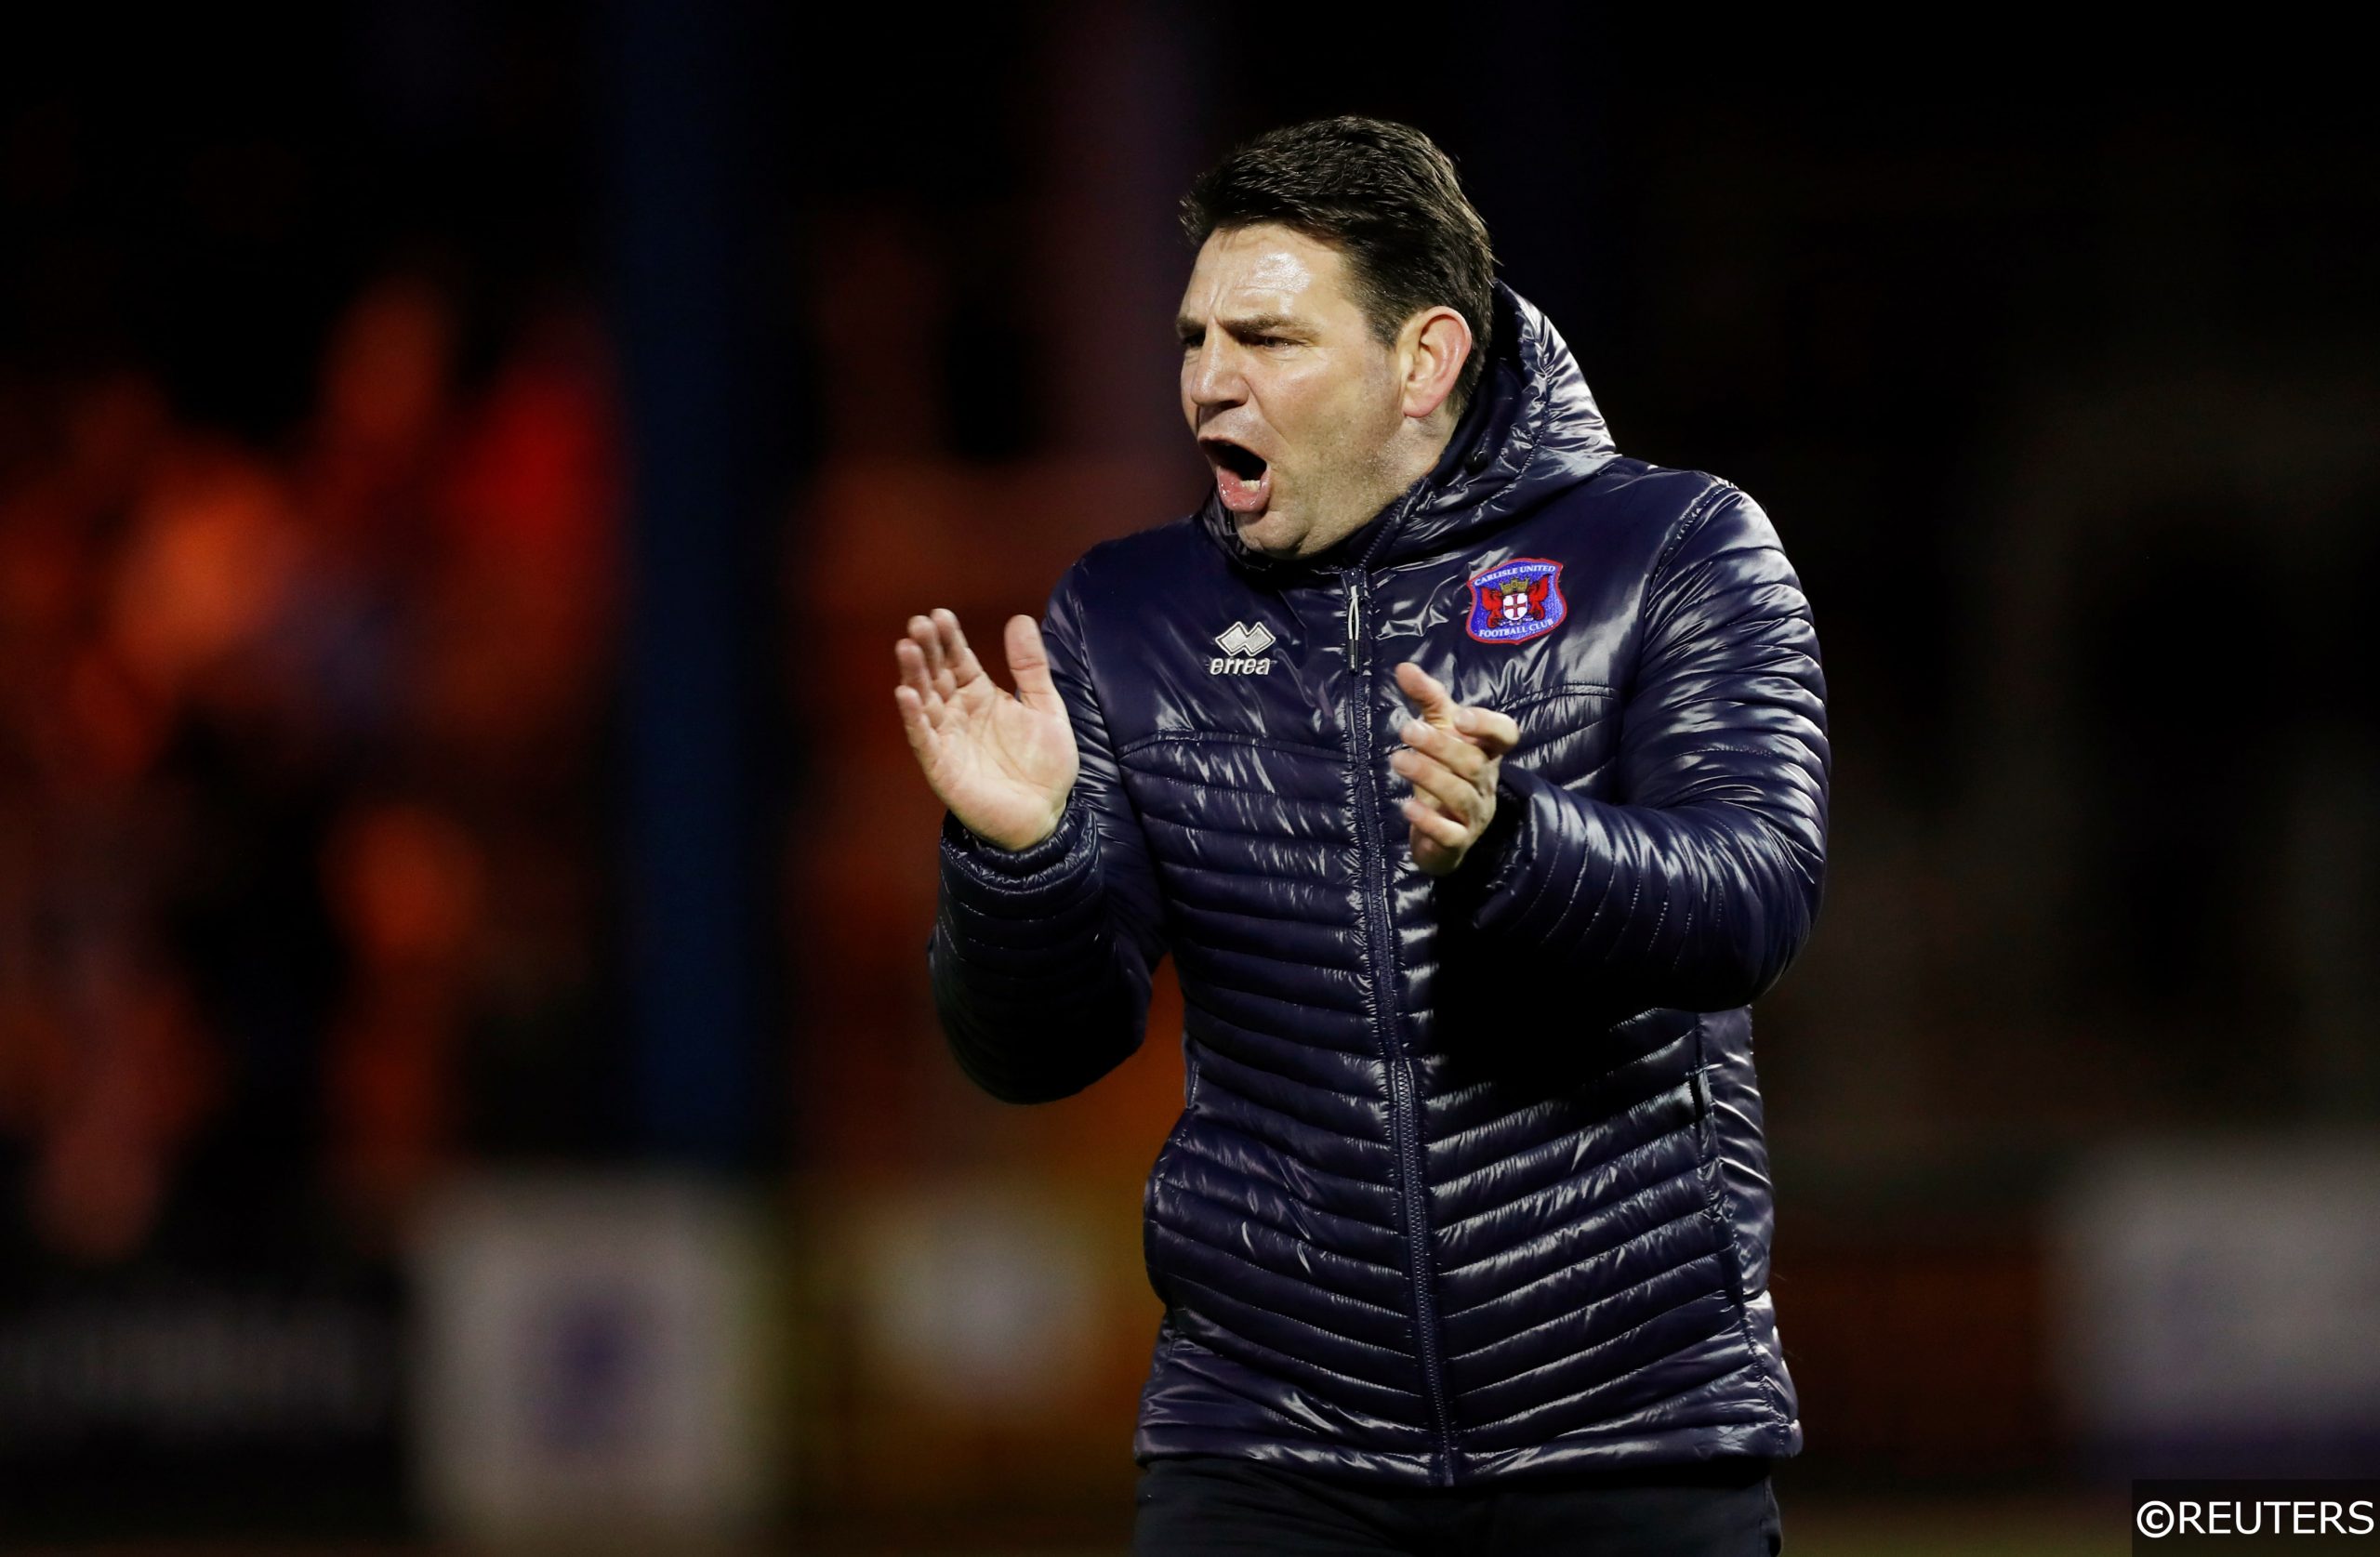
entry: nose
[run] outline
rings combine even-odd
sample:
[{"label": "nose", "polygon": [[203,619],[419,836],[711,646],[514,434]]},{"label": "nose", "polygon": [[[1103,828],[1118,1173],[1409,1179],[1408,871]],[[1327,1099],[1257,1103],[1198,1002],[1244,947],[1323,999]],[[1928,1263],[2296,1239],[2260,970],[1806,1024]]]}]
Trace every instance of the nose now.
[{"label": "nose", "polygon": [[1183,367],[1183,389],[1185,400],[1197,413],[1193,423],[1203,419],[1208,414],[1240,403],[1246,397],[1246,387],[1236,345],[1223,330],[1209,330],[1197,347],[1185,352]]}]

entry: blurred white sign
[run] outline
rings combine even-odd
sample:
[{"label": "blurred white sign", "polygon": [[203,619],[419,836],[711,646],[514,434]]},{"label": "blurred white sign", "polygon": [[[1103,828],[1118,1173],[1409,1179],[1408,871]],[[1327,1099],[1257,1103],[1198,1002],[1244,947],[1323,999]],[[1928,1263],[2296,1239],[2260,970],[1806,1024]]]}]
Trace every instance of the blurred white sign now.
[{"label": "blurred white sign", "polygon": [[959,1410],[1027,1406],[1066,1396],[1084,1379],[1090,1361],[1084,1339],[1096,1330],[1100,1296],[1086,1232],[1028,1182],[930,1185],[886,1197],[861,1210],[855,1226],[862,1336],[874,1366],[913,1395]]},{"label": "blurred white sign", "polygon": [[2098,1445],[2154,1457],[2185,1456],[2235,1474],[2322,1474],[2306,1457],[2380,1439],[2380,1141],[2211,1141],[2125,1148],[2091,1160],[2056,1211],[2067,1395],[2076,1423]]},{"label": "blurred white sign", "polygon": [[757,1234],[744,1204],[725,1192],[689,1181],[590,1177],[482,1179],[451,1191],[428,1217],[413,1269],[417,1291],[416,1456],[428,1511],[439,1528],[471,1537],[715,1537],[752,1528],[762,1511],[762,1402],[754,1358],[759,1329]]}]

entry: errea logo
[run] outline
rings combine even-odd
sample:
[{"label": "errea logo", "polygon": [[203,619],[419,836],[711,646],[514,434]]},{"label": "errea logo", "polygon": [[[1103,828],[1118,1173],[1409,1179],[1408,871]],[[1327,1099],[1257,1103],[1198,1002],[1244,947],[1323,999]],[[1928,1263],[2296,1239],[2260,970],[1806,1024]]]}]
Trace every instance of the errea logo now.
[{"label": "errea logo", "polygon": [[1276,641],[1275,636],[1262,623],[1250,627],[1235,621],[1225,631],[1216,637],[1214,642],[1224,651],[1225,655],[1210,658],[1210,670],[1212,675],[1268,675],[1274,664],[1270,657],[1261,657]]}]

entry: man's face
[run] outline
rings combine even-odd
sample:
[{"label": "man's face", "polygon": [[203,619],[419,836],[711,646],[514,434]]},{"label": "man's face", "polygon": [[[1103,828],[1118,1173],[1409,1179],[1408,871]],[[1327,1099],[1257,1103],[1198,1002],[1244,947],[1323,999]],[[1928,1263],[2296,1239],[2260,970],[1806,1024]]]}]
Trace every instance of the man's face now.
[{"label": "man's face", "polygon": [[1214,471],[1222,500],[1248,545],[1273,556],[1311,555],[1358,529],[1402,489],[1389,453],[1405,415],[1395,351],[1376,337],[1350,286],[1340,250],[1277,224],[1217,231],[1202,244],[1180,306],[1181,393],[1185,418]]}]

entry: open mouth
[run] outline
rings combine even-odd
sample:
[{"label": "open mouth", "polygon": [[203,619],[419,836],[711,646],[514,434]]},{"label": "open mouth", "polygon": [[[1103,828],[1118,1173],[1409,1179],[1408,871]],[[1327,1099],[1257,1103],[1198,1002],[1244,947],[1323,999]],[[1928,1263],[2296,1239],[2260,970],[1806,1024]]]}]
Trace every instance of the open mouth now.
[{"label": "open mouth", "polygon": [[1246,447],[1225,439],[1200,439],[1200,448],[1215,469],[1219,494],[1225,507],[1237,515],[1261,511],[1270,499],[1270,466],[1264,458]]}]

